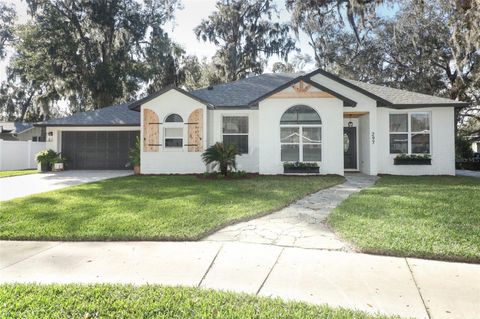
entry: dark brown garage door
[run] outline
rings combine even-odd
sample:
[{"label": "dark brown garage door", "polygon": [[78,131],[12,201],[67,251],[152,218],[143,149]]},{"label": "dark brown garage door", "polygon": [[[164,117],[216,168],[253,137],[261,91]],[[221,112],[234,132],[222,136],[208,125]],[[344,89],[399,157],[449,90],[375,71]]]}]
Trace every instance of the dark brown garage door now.
[{"label": "dark brown garage door", "polygon": [[67,169],[133,169],[127,166],[129,159],[128,157],[129,149],[134,146],[136,138],[140,133],[137,131],[84,131],[80,132],[74,131],[64,131],[62,134],[62,155],[67,158]]}]

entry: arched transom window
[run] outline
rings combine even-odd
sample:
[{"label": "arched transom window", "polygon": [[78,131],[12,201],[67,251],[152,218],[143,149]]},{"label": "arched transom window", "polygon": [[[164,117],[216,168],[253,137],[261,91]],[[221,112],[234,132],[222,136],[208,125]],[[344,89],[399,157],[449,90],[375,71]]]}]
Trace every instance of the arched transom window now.
[{"label": "arched transom window", "polygon": [[183,148],[183,120],[181,116],[177,114],[170,114],[165,118],[164,133],[164,148]]},{"label": "arched transom window", "polygon": [[290,107],[282,116],[280,121],[281,139],[281,160],[284,162],[316,162],[321,161],[321,139],[322,135],[321,128],[322,123],[319,114],[309,106],[301,105]]},{"label": "arched transom window", "polygon": [[181,116],[177,114],[171,114],[166,117],[165,122],[183,122],[183,120]]}]

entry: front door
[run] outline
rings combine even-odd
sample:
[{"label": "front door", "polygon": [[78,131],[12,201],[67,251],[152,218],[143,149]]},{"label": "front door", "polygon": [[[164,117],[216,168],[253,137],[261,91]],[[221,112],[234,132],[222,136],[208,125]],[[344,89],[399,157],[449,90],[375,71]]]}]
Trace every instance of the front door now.
[{"label": "front door", "polygon": [[344,169],[351,169],[355,170],[359,168],[357,168],[357,146],[356,127],[344,127]]}]

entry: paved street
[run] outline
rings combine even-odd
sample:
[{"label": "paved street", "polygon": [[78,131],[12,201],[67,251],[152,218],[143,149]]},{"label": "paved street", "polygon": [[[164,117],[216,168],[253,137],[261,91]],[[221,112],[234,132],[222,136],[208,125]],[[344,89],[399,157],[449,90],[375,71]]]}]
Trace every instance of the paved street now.
[{"label": "paved street", "polygon": [[79,283],[117,283],[183,285],[243,292],[265,296],[278,296],[282,298],[358,309],[374,313],[395,314],[406,317],[429,318],[477,318],[480,311],[480,265],[433,261],[311,249],[289,248],[263,244],[204,242],[34,242],[0,241],[0,282]]}]

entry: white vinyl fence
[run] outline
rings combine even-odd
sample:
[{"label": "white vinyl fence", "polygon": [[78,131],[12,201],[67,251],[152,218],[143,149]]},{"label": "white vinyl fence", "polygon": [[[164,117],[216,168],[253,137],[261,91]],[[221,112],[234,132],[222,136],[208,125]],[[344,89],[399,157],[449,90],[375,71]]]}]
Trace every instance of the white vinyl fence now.
[{"label": "white vinyl fence", "polygon": [[0,140],[0,171],[9,170],[16,170],[36,168],[37,164],[35,159],[35,155],[39,152],[46,149],[46,142],[18,141],[8,141]]}]

